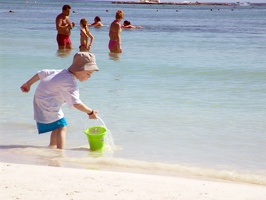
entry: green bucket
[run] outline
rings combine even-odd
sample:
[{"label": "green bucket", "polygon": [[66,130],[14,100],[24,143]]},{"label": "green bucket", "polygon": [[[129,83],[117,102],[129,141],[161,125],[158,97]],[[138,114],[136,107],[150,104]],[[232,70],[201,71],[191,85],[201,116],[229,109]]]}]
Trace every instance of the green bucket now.
[{"label": "green bucket", "polygon": [[106,133],[107,129],[103,126],[94,126],[87,128],[84,132],[87,136],[90,147],[91,150],[94,151],[98,150],[102,150],[104,146],[104,137]]}]

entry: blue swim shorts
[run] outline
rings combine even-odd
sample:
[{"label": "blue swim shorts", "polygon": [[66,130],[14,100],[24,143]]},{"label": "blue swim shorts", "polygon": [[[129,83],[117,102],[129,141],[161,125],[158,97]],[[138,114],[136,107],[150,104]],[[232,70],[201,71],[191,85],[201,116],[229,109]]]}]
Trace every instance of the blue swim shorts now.
[{"label": "blue swim shorts", "polygon": [[59,120],[58,121],[47,124],[43,124],[43,123],[36,122],[37,124],[38,133],[40,134],[52,131],[62,127],[67,126],[67,122],[66,122],[65,118],[63,118]]}]

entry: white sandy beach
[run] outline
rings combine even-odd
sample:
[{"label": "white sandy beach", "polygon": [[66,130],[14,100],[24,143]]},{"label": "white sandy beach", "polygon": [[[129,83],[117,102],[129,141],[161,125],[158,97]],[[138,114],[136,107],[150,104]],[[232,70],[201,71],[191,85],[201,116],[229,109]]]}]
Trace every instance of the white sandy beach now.
[{"label": "white sandy beach", "polygon": [[65,168],[59,167],[41,166],[17,164],[5,163],[0,163],[1,168],[0,199],[7,200],[15,199],[24,200],[54,199],[59,200],[83,200],[87,199],[92,200],[126,200],[130,199],[135,200],[151,200],[155,199],[162,200],[174,199],[181,200],[201,200],[205,199],[220,200],[262,200],[266,198],[266,186],[229,182],[203,180],[187,178],[153,175],[118,172],[92,170]]}]

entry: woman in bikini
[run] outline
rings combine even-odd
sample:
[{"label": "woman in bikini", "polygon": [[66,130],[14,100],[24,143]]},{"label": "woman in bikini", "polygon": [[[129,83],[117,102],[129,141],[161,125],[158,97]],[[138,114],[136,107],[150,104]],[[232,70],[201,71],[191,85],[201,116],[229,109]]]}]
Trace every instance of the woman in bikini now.
[{"label": "woman in bikini", "polygon": [[[88,23],[86,19],[84,18],[80,20],[80,27],[81,25],[80,34],[80,45],[79,47],[80,51],[90,51],[90,49],[94,40],[94,38],[93,36],[90,32],[88,28]],[[89,37],[90,39],[90,44],[89,41]]]},{"label": "woman in bikini", "polygon": [[122,10],[118,10],[116,13],[116,20],[113,21],[110,26],[109,35],[110,38],[108,47],[109,47],[110,52],[115,53],[122,53],[121,40],[120,34],[121,30],[121,26],[120,23],[121,21],[124,17],[124,12]]}]

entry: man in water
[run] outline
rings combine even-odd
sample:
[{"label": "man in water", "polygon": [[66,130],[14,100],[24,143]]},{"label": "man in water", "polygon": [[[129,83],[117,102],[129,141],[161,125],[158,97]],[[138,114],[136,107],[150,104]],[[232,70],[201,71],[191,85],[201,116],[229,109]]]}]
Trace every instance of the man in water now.
[{"label": "man in water", "polygon": [[62,13],[57,16],[56,19],[57,38],[58,48],[61,49],[72,49],[72,44],[70,38],[71,33],[71,29],[73,29],[75,25],[75,23],[74,22],[70,22],[69,14],[70,14],[71,7],[68,5],[64,5],[62,8]]}]

